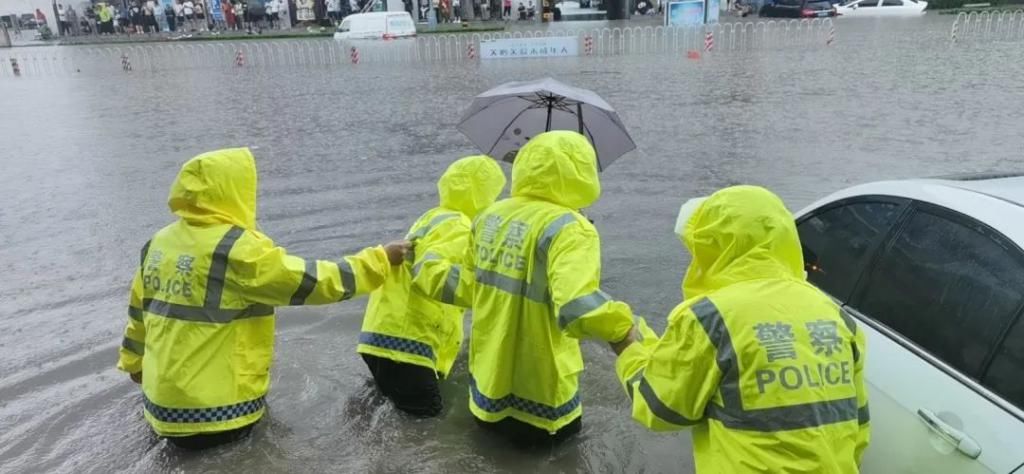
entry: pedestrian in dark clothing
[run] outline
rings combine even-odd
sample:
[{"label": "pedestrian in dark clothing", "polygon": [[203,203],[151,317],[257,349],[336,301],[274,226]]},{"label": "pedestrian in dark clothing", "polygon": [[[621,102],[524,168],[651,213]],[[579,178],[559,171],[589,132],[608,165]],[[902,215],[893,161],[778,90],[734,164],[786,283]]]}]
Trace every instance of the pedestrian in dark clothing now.
[{"label": "pedestrian in dark clothing", "polygon": [[169,29],[172,33],[176,31],[176,18],[174,8],[169,4],[164,7],[164,13]]}]

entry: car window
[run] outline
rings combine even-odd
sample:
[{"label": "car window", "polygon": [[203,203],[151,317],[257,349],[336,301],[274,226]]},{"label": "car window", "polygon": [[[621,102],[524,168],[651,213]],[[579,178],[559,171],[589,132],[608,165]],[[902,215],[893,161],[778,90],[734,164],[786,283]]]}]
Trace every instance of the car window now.
[{"label": "car window", "polygon": [[878,0],[862,0],[858,5],[858,7],[862,8],[867,7],[876,7],[878,3]]},{"label": "car window", "polygon": [[825,210],[801,221],[797,226],[804,253],[805,267],[809,281],[839,300],[845,301],[853,290],[871,249],[882,239],[897,219],[902,206],[894,202],[869,201],[845,204]]},{"label": "car window", "polygon": [[954,217],[918,209],[909,219],[902,232],[880,256],[853,307],[894,330],[968,376],[977,379],[985,359],[1024,301],[1024,267],[1020,250],[989,228],[966,217]]},{"label": "car window", "polygon": [[404,32],[414,30],[415,28],[410,18],[403,15],[395,15],[387,17],[389,31]]},{"label": "car window", "polygon": [[994,392],[1002,396],[1020,408],[1024,409],[1024,377],[1020,377],[1024,370],[1024,321],[1018,317],[1018,321],[1009,332],[992,361],[982,382],[987,387]]},{"label": "car window", "polygon": [[775,3],[778,5],[789,6],[800,6],[802,2],[801,0],[779,0]]},{"label": "car window", "polygon": [[883,0],[881,4],[883,7],[886,6],[903,6],[903,1],[901,0]]},{"label": "car window", "polygon": [[828,10],[832,8],[831,2],[826,1],[811,1],[813,2],[808,2],[806,8],[817,10]]}]

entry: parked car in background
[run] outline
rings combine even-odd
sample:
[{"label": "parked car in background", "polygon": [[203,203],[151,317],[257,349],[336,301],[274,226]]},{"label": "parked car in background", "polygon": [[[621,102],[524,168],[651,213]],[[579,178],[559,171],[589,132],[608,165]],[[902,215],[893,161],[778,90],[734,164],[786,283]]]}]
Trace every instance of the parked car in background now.
[{"label": "parked car in background", "polygon": [[23,29],[33,29],[37,28],[38,24],[34,14],[29,13],[27,14],[22,14],[20,17],[20,27]]},{"label": "parked car in background", "polygon": [[774,3],[770,3],[763,6],[758,14],[762,17],[785,18],[802,18],[833,17],[837,15],[837,10],[829,0],[775,0]]},{"label": "parked car in background", "polygon": [[913,17],[923,15],[928,4],[927,2],[915,0],[852,0],[837,6],[837,10],[840,15],[846,17]]},{"label": "parked car in background", "polygon": [[797,226],[803,246],[808,280],[833,297],[855,319],[867,338],[866,379],[869,387],[872,439],[863,463],[863,472],[996,473],[1022,472],[1024,426],[1024,190],[1024,175],[983,175],[871,183],[835,193],[797,213]]},{"label": "parked car in background", "polygon": [[408,12],[377,12],[353,14],[346,17],[336,29],[334,40],[360,40],[367,39],[372,40],[393,39],[416,36],[416,28],[411,16]]}]

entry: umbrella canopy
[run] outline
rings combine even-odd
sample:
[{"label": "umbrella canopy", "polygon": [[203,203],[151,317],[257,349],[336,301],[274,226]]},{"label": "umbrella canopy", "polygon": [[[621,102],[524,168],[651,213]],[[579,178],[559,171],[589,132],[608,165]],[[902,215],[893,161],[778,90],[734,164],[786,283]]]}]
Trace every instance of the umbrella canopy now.
[{"label": "umbrella canopy", "polygon": [[555,130],[575,130],[588,138],[597,152],[599,170],[603,170],[615,160],[636,147],[614,109],[597,94],[588,90],[572,87],[550,78],[525,82],[510,82],[496,87],[477,96],[460,121],[458,128],[465,135],[485,154],[509,162],[513,161],[518,150],[531,138],[546,131]]}]

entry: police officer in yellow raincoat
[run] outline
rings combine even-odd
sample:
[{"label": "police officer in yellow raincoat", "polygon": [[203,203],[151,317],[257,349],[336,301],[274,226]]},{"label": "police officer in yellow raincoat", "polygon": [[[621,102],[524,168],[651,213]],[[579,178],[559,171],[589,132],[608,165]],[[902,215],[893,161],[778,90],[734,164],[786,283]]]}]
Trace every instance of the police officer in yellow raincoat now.
[{"label": "police officer in yellow raincoat", "polygon": [[600,290],[600,242],[595,227],[577,211],[593,204],[601,194],[595,152],[585,137],[573,132],[557,131],[537,135],[520,150],[513,165],[511,197],[488,208],[475,219],[468,257],[462,266],[453,266],[442,260],[425,260],[416,274],[416,284],[441,301],[472,307],[470,347],[470,411],[483,426],[504,433],[520,444],[532,445],[556,442],[580,430],[582,410],[578,379],[583,365],[578,339],[588,337],[606,341],[620,341],[629,334],[634,318],[628,305],[614,300]]},{"label": "police officer in yellow raincoat", "polygon": [[854,322],[824,294],[805,281],[801,248],[793,217],[778,197],[761,187],[739,186],[721,190],[705,200],[694,200],[684,205],[676,229],[693,258],[682,285],[686,300],[670,313],[664,336],[623,346],[615,368],[632,402],[632,418],[655,431],[670,431],[692,426],[697,472],[718,473],[788,472],[855,473],[869,438],[868,403],[863,379],[865,338]]},{"label": "police officer in yellow raincoat", "polygon": [[247,148],[221,150],[199,155],[183,165],[171,189],[168,204],[178,220],[157,232],[141,251],[141,260],[131,286],[127,325],[119,352],[118,368],[142,384],[144,416],[157,434],[184,448],[204,448],[241,438],[264,415],[274,337],[274,306],[332,303],[370,292],[383,283],[393,264],[401,263],[408,245],[406,241],[368,249],[336,261],[305,260],[288,254],[256,229],[257,174],[253,156]]},{"label": "police officer in yellow raincoat", "polygon": [[479,212],[493,204],[505,185],[506,179],[499,165],[487,156],[473,156],[458,160],[450,165],[437,184],[441,204],[423,214],[409,230],[408,238],[415,242],[415,259],[413,264],[397,267],[388,277],[383,285],[371,294],[357,348],[374,377],[378,387],[398,408],[415,415],[435,417],[443,408],[437,377],[447,377],[460,350],[463,337],[463,308],[440,303],[428,297],[412,285],[411,273],[417,263],[427,259],[443,259],[461,265],[466,254],[472,220]]}]

